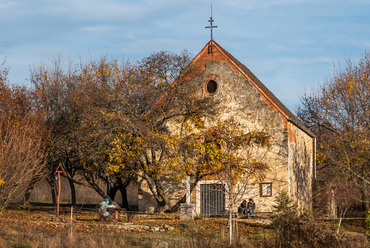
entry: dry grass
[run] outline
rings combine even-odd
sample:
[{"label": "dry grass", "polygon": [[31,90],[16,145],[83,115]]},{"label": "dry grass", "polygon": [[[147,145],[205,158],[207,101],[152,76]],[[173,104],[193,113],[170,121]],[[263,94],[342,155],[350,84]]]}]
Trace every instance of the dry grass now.
[{"label": "dry grass", "polygon": [[117,236],[91,235],[87,235],[84,233],[75,233],[72,235],[67,231],[52,232],[48,231],[43,231],[43,232],[31,230],[23,230],[19,233],[14,233],[14,230],[10,229],[1,233],[2,235],[6,234],[6,238],[0,239],[0,247],[19,247],[42,248],[72,247],[86,248],[99,247],[109,246],[110,247],[125,247],[125,238]]},{"label": "dry grass", "polygon": [[[80,248],[89,247],[100,247],[104,246],[115,247],[152,247],[152,243],[164,241],[168,243],[170,247],[200,247],[204,248],[209,247],[229,247],[228,243],[227,220],[221,219],[206,219],[195,221],[180,221],[178,217],[174,215],[158,216],[154,215],[150,216],[141,215],[134,218],[134,224],[162,228],[162,231],[155,232],[148,230],[137,230],[133,231],[121,229],[117,227],[128,221],[124,215],[118,223],[100,223],[96,214],[92,212],[81,212],[74,215],[75,220],[73,226],[73,235],[71,235],[70,228],[70,224],[67,213],[60,217],[65,218],[65,222],[52,220],[53,214],[53,210],[47,211],[44,206],[41,211],[34,211],[8,210],[0,218],[2,224],[0,228],[0,247],[76,247]],[[236,239],[235,243],[232,247],[251,247],[251,241],[247,237],[257,240],[256,234],[262,233],[263,226],[253,226],[241,223],[239,226],[239,233],[243,233],[242,237]],[[163,231],[164,226],[170,226],[174,229]]]},{"label": "dry grass", "polygon": [[66,230],[57,232],[43,231],[44,232],[30,230],[17,233],[10,229],[2,232],[1,234],[4,238],[0,238],[0,247],[19,247],[42,248],[73,247],[83,248],[102,247],[152,247],[152,244],[158,242],[165,242],[169,244],[169,247],[193,248],[200,247],[204,248],[209,247],[242,247],[249,248],[254,247],[249,240],[240,238],[236,239],[234,244],[231,246],[228,245],[227,240],[213,239],[209,236],[198,235],[191,237],[182,236],[178,234],[174,235],[161,235],[156,233],[136,235],[136,233],[116,234],[103,233],[99,234],[95,234],[80,232],[74,233],[73,236]]},{"label": "dry grass", "polygon": [[[90,212],[79,212],[74,214],[75,222],[74,220],[72,236],[67,212],[61,216],[66,218],[65,222],[61,221],[54,221],[51,219],[54,215],[53,210],[44,208],[40,209],[32,209],[31,211],[17,210],[8,210],[0,216],[0,247],[51,247],[76,247],[80,248],[105,247],[152,247],[153,243],[167,242],[170,247],[198,248],[216,247],[241,247],[245,248],[260,247],[276,247],[277,242],[274,239],[274,231],[270,227],[244,222],[238,223],[238,237],[235,238],[232,245],[228,245],[228,233],[227,220],[223,219],[203,219],[195,221],[180,221],[178,217],[174,215],[156,216],[135,216],[134,220],[134,224],[161,227],[170,226],[174,229],[155,232],[148,230],[124,230],[117,227],[127,221],[125,216],[117,223],[99,223],[96,213]],[[363,234],[355,238],[358,244],[364,243]]]}]

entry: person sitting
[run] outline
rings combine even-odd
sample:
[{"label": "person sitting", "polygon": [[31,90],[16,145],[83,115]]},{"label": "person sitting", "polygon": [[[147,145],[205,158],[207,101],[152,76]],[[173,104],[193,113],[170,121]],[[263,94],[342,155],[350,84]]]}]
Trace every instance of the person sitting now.
[{"label": "person sitting", "polygon": [[117,206],[109,204],[109,200],[110,199],[106,198],[100,203],[99,204],[99,208],[98,213],[99,211],[100,219],[101,221],[105,220],[110,219],[112,218],[109,213],[108,209],[111,208],[117,208]]},{"label": "person sitting", "polygon": [[247,204],[246,209],[247,207],[246,212],[247,218],[251,218],[252,216],[252,214],[255,210],[255,204],[252,198],[250,198]]},{"label": "person sitting", "polygon": [[238,208],[238,213],[242,216],[244,216],[246,214],[247,204],[246,200],[243,200],[239,207]]}]

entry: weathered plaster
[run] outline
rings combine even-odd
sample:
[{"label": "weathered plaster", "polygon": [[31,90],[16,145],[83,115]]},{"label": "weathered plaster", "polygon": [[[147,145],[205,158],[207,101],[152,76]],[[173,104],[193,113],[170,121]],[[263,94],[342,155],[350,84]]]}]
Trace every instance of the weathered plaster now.
[{"label": "weathered plaster", "polygon": [[[210,54],[203,51],[193,61],[192,68],[197,68],[181,82],[179,92],[191,89],[195,90],[194,98],[208,96],[205,86],[209,80],[215,80],[218,85],[217,92],[211,95],[220,102],[217,106],[218,112],[215,116],[206,118],[205,122],[206,128],[215,124],[219,120],[226,120],[232,117],[240,123],[245,132],[266,130],[271,136],[271,149],[267,152],[266,161],[270,167],[263,182],[272,182],[272,197],[260,197],[259,182],[251,186],[240,200],[254,197],[257,207],[257,211],[271,211],[273,202],[278,192],[282,190],[288,191],[295,201],[302,206],[310,207],[311,201],[311,191],[313,139],[299,128],[289,121],[287,117],[268,96],[261,91],[252,80],[252,78],[248,76],[219,50],[213,49],[214,53]],[[182,184],[175,184],[167,181],[167,186],[171,191],[171,205],[183,195],[184,189]],[[142,198],[138,199],[146,203],[139,205],[140,210],[149,209],[148,205],[154,203],[148,200],[150,194],[142,194]],[[173,121],[167,123],[169,131],[175,132],[177,128]],[[196,196],[200,192],[195,192],[193,197],[196,207],[199,211],[199,203]],[[142,192],[147,192],[147,189],[143,183],[141,187]],[[235,203],[237,207],[241,203]]]}]

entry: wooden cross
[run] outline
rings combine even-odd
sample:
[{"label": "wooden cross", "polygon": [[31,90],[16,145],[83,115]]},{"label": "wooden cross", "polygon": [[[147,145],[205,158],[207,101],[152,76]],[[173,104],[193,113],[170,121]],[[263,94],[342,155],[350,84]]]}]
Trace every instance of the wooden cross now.
[{"label": "wooden cross", "polygon": [[[57,211],[56,216],[59,217],[59,204],[60,200],[61,186],[61,181],[60,177],[63,176],[65,176],[66,178],[67,175],[61,163],[57,164],[59,165],[55,164],[52,169],[52,173],[58,183],[58,187],[54,187],[58,189],[57,200]],[[55,183],[56,185],[56,182]]]},{"label": "wooden cross", "polygon": [[187,175],[186,180],[182,180],[182,184],[183,183],[187,184],[185,185],[186,187],[186,203],[189,204],[190,202],[190,198],[191,192],[190,187],[190,183],[194,183],[194,180],[191,180],[190,176],[188,176]]}]

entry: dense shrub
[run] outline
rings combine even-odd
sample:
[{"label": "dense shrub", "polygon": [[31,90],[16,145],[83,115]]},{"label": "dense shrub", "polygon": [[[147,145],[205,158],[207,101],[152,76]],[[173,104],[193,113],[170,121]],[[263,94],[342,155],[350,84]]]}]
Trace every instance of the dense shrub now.
[{"label": "dense shrub", "polygon": [[370,209],[369,209],[366,214],[365,222],[366,226],[366,232],[369,237],[370,235]]},{"label": "dense shrub", "polygon": [[[299,211],[296,205],[292,203],[286,191],[284,191],[279,193],[275,200],[276,200],[276,205],[274,206],[274,210],[272,226],[275,230],[275,247],[364,247],[366,246],[365,242],[357,242],[351,237],[343,235],[337,235],[331,225],[327,223],[315,220],[312,214],[306,211]],[[357,239],[363,238],[361,235]]]}]

